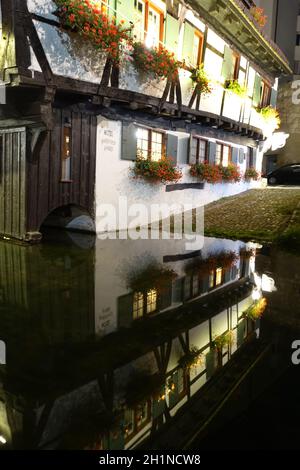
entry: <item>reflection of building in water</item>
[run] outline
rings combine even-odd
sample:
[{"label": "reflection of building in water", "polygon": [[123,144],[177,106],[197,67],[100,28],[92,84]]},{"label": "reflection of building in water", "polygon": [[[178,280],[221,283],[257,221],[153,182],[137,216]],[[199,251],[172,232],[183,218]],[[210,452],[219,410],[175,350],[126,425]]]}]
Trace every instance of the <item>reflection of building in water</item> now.
[{"label": "reflection of building in water", "polygon": [[[2,302],[0,324],[1,334],[8,344],[7,367],[0,369],[1,379],[0,433],[12,447],[47,447],[67,446],[118,449],[134,447],[159,429],[163,429],[182,407],[187,404],[196,393],[201,393],[217,371],[230,362],[232,356],[248,338],[253,337],[257,324],[245,316],[245,312],[253,302],[250,278],[254,270],[254,253],[243,243],[208,239],[201,253],[182,253],[181,241],[150,242],[98,242],[95,249],[83,250],[74,247],[42,245],[29,248],[1,244],[0,253],[6,263],[0,261]],[[19,274],[11,275],[17,271],[10,269],[16,262],[20,265]],[[90,342],[95,333],[103,337]]]}]

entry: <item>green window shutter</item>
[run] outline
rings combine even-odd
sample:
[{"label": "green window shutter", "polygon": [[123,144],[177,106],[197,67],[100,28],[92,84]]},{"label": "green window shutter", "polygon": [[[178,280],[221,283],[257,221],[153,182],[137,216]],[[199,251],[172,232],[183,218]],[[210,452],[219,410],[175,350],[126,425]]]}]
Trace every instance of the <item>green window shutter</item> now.
[{"label": "green window shutter", "polygon": [[209,164],[215,164],[216,152],[216,143],[213,142],[209,142],[208,158]]},{"label": "green window shutter", "polygon": [[234,59],[232,50],[227,46],[225,46],[224,55],[224,57],[222,69],[222,76],[225,80],[229,80],[233,78],[234,68]]},{"label": "green window shutter", "polygon": [[133,295],[132,293],[119,297],[118,300],[118,328],[127,328],[131,326],[133,319]]},{"label": "green window shutter", "polygon": [[177,165],[178,157],[178,137],[175,135],[171,134],[167,134],[167,142],[166,149],[167,157],[171,158],[175,165],[176,163]]},{"label": "green window shutter", "polygon": [[121,159],[124,160],[134,161],[136,160],[137,152],[137,128],[133,123],[129,123],[123,122],[122,125],[122,140]]},{"label": "green window shutter", "polygon": [[165,42],[166,50],[167,48],[170,52],[174,52],[174,53],[177,58],[178,53],[178,49],[179,27],[179,21],[169,14],[167,14],[165,22]]},{"label": "green window shutter", "polygon": [[277,102],[277,98],[278,92],[274,89],[272,89],[271,92],[270,105],[274,107],[275,109],[276,107]]},{"label": "green window shutter", "polygon": [[233,147],[232,150],[232,163],[236,165],[238,164],[239,154],[239,149],[235,147]]},{"label": "green window shutter", "polygon": [[261,86],[262,80],[260,76],[256,74],[254,86],[253,97],[253,104],[254,106],[258,106],[260,104],[261,98]]},{"label": "green window shutter", "polygon": [[191,64],[193,60],[193,52],[194,38],[195,28],[189,24],[190,23],[185,22],[184,29],[184,36],[183,45],[182,58],[187,64]]},{"label": "green window shutter", "polygon": [[[134,0],[117,0],[116,3],[116,16],[117,22],[120,22],[122,19],[125,20],[124,27],[127,27],[134,23],[135,10],[134,5]],[[109,0],[112,1],[113,4],[113,0]]]}]

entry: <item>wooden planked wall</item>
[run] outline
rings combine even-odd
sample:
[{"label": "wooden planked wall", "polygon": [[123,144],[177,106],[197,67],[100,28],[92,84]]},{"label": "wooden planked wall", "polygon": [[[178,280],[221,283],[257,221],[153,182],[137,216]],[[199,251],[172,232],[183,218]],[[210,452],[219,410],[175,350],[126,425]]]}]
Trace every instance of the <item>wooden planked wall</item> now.
[{"label": "wooden planked wall", "polygon": [[16,129],[0,130],[0,234],[13,237],[21,240],[25,234],[25,185],[26,173],[25,169],[26,159],[26,131],[24,127]]},{"label": "wooden planked wall", "polygon": [[[96,137],[97,117],[91,114],[70,108],[56,109],[54,110],[55,120],[54,129],[46,134],[42,147],[36,159],[30,159],[27,163],[27,232],[38,231],[47,216],[58,207],[74,204],[87,210],[93,218],[94,212],[94,196],[96,153]],[[72,145],[71,149],[72,163],[72,173],[71,182],[61,182],[61,153],[64,122],[70,120],[72,128]]]}]

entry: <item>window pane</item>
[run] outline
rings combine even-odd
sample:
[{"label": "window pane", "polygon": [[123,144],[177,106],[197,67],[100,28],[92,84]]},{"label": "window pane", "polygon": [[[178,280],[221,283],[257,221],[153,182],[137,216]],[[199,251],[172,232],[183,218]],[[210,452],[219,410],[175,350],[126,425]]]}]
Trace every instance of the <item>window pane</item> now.
[{"label": "window pane", "polygon": [[222,276],[223,270],[222,268],[218,268],[216,271],[216,286],[218,286],[222,284]]},{"label": "window pane", "polygon": [[230,148],[227,146],[223,146],[223,160],[222,162],[223,166],[227,167],[229,162]]},{"label": "window pane", "polygon": [[209,287],[212,288],[213,288],[215,284],[214,285],[215,272],[213,271],[210,272],[209,281]]},{"label": "window pane", "polygon": [[152,131],[151,146],[151,160],[156,161],[160,160],[163,156],[163,134],[161,133],[156,132]]},{"label": "window pane", "polygon": [[147,292],[147,314],[155,312],[157,308],[157,293],[156,289],[154,289]]},{"label": "window pane", "polygon": [[207,142],[204,140],[200,140],[199,149],[199,160],[200,162],[204,162],[206,160],[206,156]]},{"label": "window pane", "polygon": [[71,179],[71,127],[69,126],[65,126],[64,128],[63,139],[62,158],[62,180],[63,180],[67,181]]},{"label": "window pane", "polygon": [[138,128],[137,131],[137,153],[138,157],[146,159],[148,158],[149,138],[149,131],[148,129]]},{"label": "window pane", "polygon": [[193,51],[192,62],[193,60],[192,65],[196,67],[199,65],[200,44],[201,38],[196,34],[194,34]]},{"label": "window pane", "polygon": [[215,161],[217,165],[221,163],[222,150],[222,146],[221,144],[217,144],[216,149],[216,159]]},{"label": "window pane", "polygon": [[135,292],[137,293],[134,293],[133,308],[133,319],[137,319],[142,317],[143,316],[144,304],[144,298],[143,293],[139,292]]}]

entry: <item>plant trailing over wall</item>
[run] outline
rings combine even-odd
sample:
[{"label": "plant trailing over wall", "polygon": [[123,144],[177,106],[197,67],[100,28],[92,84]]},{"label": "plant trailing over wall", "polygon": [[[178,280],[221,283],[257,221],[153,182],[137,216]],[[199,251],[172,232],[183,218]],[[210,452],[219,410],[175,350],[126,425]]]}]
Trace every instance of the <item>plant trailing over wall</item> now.
[{"label": "plant trailing over wall", "polygon": [[212,348],[215,349],[220,352],[224,349],[223,348],[228,346],[232,344],[234,335],[232,330],[229,330],[229,331],[219,336],[215,337],[215,338],[212,344]]},{"label": "plant trailing over wall", "polygon": [[239,83],[238,80],[227,80],[225,83],[224,88],[229,91],[241,97],[241,98],[245,98],[247,95],[247,88]]},{"label": "plant trailing over wall", "polygon": [[142,42],[137,42],[133,44],[132,55],[134,63],[137,69],[138,69],[153,75],[156,78],[167,78],[172,80],[176,79],[178,75],[178,71],[180,64],[175,58],[173,53],[169,52],[168,50],[161,46],[158,48],[147,48]]},{"label": "plant trailing over wall", "polygon": [[250,167],[245,171],[244,178],[245,181],[252,181],[250,180],[258,181],[260,178],[260,173],[256,171],[257,170],[253,167]]},{"label": "plant trailing over wall", "polygon": [[204,69],[203,65],[199,66],[201,67],[196,68],[191,71],[191,79],[194,83],[198,93],[202,95],[203,96],[211,94],[212,90],[208,76]]},{"label": "plant trailing over wall", "polygon": [[218,268],[221,267],[226,270],[231,268],[232,266],[236,264],[238,260],[238,256],[236,252],[232,251],[226,251],[218,253],[209,255],[204,260],[202,257],[196,258],[187,264],[185,268],[185,271],[187,274],[198,271],[205,275]]},{"label": "plant trailing over wall", "polygon": [[175,271],[159,264],[154,261],[147,266],[143,269],[139,271],[134,271],[129,273],[127,277],[127,288],[135,292],[141,292],[152,289],[156,289],[162,292],[169,286],[171,282],[177,278],[177,275]]},{"label": "plant trailing over wall", "polygon": [[196,367],[201,366],[203,363],[203,356],[199,350],[195,347],[192,347],[186,354],[179,359],[178,363],[179,367],[180,367],[185,370],[189,370]]},{"label": "plant trailing over wall", "polygon": [[114,17],[110,18],[102,12],[100,7],[87,0],[55,0],[58,7],[58,15],[63,26],[75,32],[78,32],[84,39],[89,39],[94,46],[98,49],[109,54],[113,60],[119,60],[120,50],[122,42],[131,42],[131,28],[123,28],[124,20],[117,24]]},{"label": "plant trailing over wall", "polygon": [[164,157],[157,161],[153,161],[149,159],[137,158],[135,165],[133,169],[133,173],[135,178],[143,178],[149,181],[154,183],[161,182],[165,184],[169,182],[177,183],[182,177],[182,172],[179,167],[174,166],[171,158]]},{"label": "plant trailing over wall", "polygon": [[221,174],[219,166],[210,164],[207,162],[203,163],[199,163],[191,165],[190,172],[191,176],[199,178],[202,181],[206,181],[207,183],[214,184],[221,183],[222,181],[222,174]]},{"label": "plant trailing over wall", "polygon": [[231,183],[235,183],[240,181],[241,179],[241,174],[239,168],[235,165],[229,162],[228,166],[226,166],[220,165],[219,167],[223,183],[224,182]]},{"label": "plant trailing over wall", "polygon": [[266,309],[267,305],[267,300],[266,298],[262,298],[249,307],[244,313],[244,315],[254,321],[255,321],[262,317],[262,316]]},{"label": "plant trailing over wall", "polygon": [[239,254],[240,258],[245,260],[249,259],[253,257],[255,257],[255,251],[253,249],[241,248],[241,249]]},{"label": "plant trailing over wall", "polygon": [[265,121],[267,125],[275,129],[277,129],[280,127],[281,121],[279,113],[276,108],[275,108],[271,106],[261,108],[257,108],[257,110]]},{"label": "plant trailing over wall", "polygon": [[255,7],[254,7],[250,9],[250,12],[254,19],[258,24],[260,27],[264,27],[266,24],[268,19],[263,8]]}]

